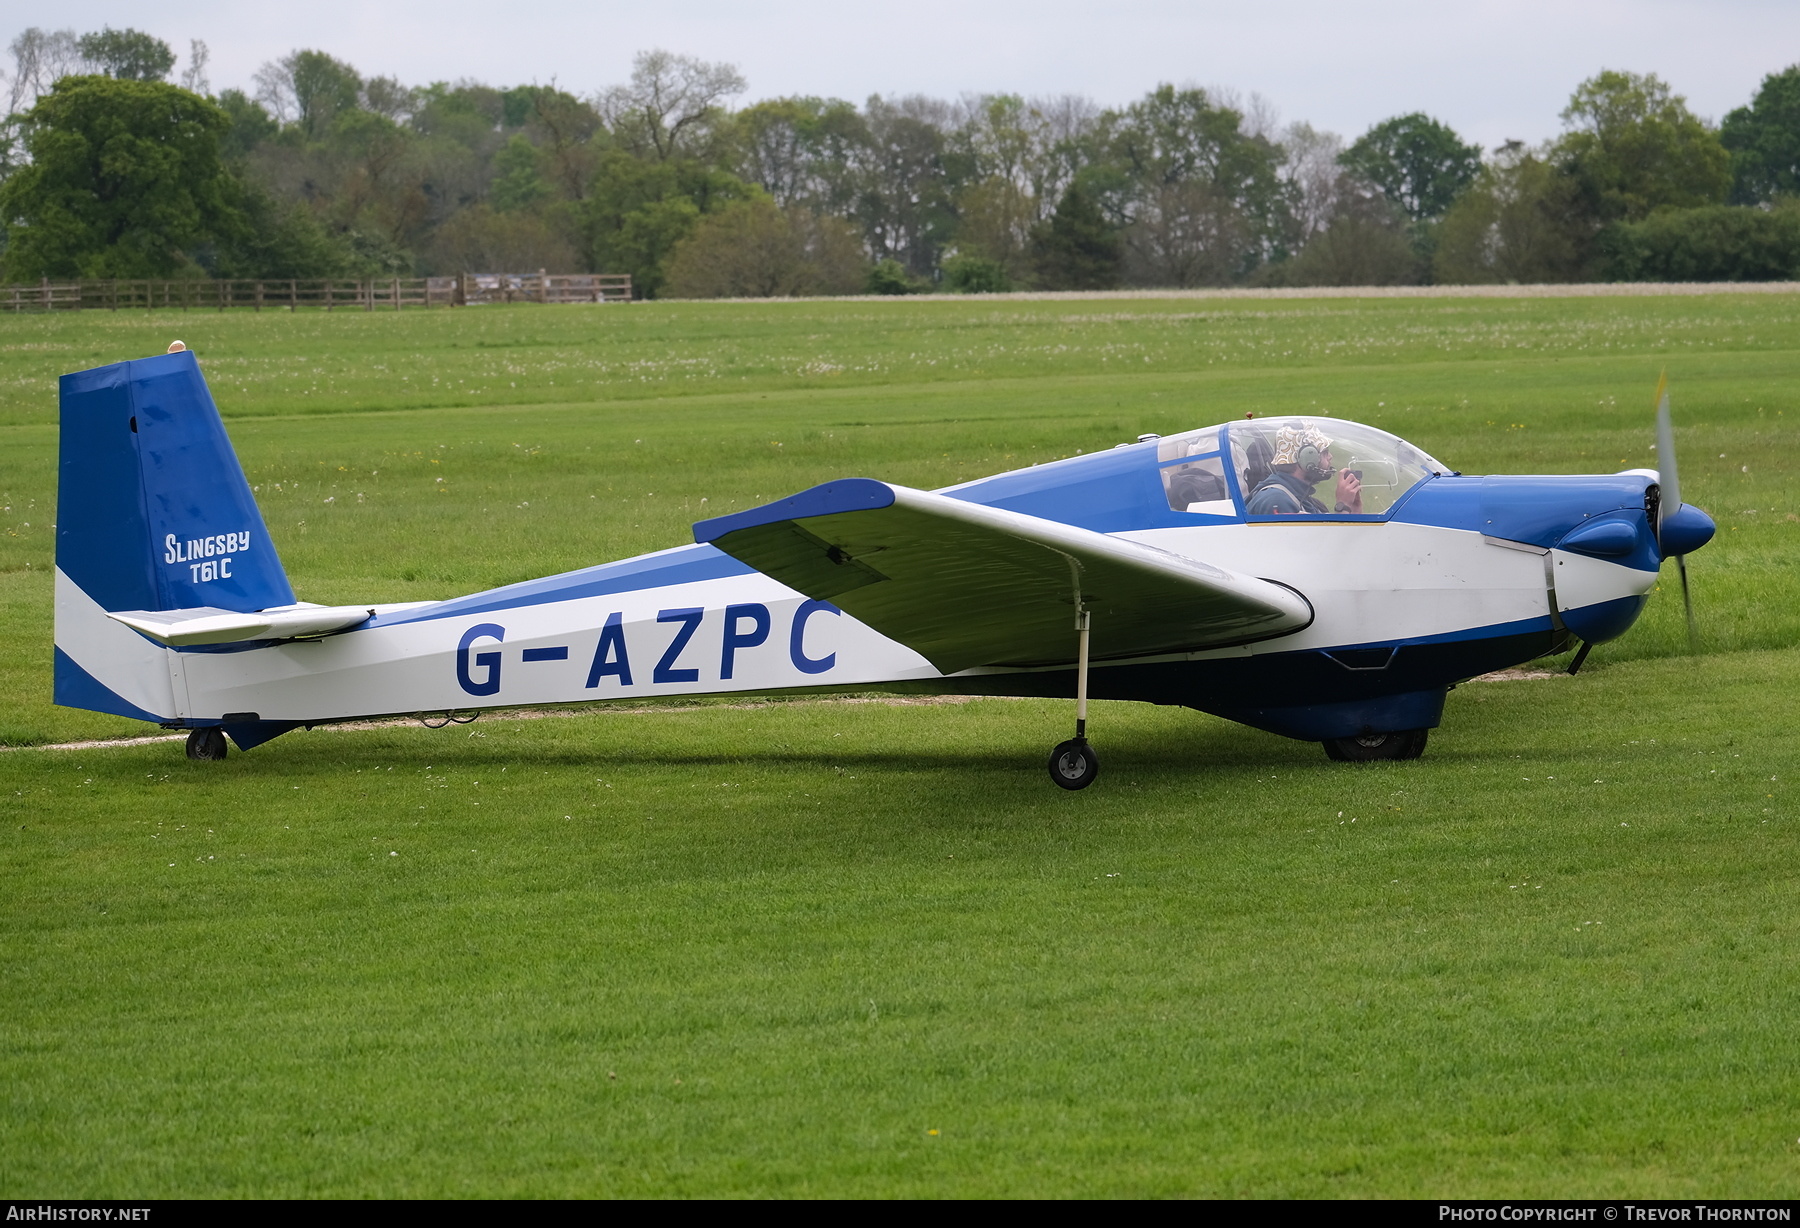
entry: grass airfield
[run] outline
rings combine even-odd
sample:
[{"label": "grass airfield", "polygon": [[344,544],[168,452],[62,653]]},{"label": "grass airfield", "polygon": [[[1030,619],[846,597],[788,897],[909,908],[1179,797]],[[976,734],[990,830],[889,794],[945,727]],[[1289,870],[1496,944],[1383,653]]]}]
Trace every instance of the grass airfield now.
[{"label": "grass airfield", "polygon": [[[5,903],[0,906],[0,1192],[8,1196],[707,1195],[1793,1196],[1800,1183],[1794,688],[1800,680],[1800,459],[1792,426],[1800,312],[1786,295],[1673,299],[928,301],[481,309],[413,314],[131,313],[0,319],[0,743]],[[692,520],[858,473],[926,487],[1254,412],[1328,412],[1392,429],[1467,472],[1581,472],[1653,464],[1651,389],[1670,372],[1686,496],[1715,514],[1720,537],[1691,561],[1703,653],[1688,657],[1673,576],[1629,635],[1595,650],[1580,676],[1461,686],[1422,761],[1352,769],[1305,745],[1175,709],[1096,704],[1100,783],[1067,796],[1046,781],[1041,759],[1067,732],[1071,704],[1042,702],[706,704],[450,727],[301,732],[218,764],[188,763],[176,743],[54,751],[33,746],[147,733],[145,725],[48,705],[56,375],[164,348],[177,335],[199,352],[300,597],[320,602],[433,599],[683,542]]]}]

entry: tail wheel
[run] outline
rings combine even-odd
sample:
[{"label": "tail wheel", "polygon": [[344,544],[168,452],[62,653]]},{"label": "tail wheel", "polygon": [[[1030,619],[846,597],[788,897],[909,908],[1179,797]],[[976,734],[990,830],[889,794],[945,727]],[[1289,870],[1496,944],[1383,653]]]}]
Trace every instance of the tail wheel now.
[{"label": "tail wheel", "polygon": [[1370,762],[1388,760],[1406,760],[1419,758],[1425,749],[1429,733],[1428,729],[1366,734],[1353,737],[1325,740],[1323,747],[1328,757],[1338,762]]},{"label": "tail wheel", "polygon": [[225,736],[221,729],[217,727],[190,730],[186,743],[186,757],[192,760],[224,760],[227,755],[227,744]]}]

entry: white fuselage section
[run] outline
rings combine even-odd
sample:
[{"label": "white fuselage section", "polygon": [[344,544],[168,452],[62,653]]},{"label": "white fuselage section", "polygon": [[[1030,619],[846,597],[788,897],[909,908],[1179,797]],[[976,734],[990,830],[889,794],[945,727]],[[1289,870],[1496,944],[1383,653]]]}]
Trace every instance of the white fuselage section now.
[{"label": "white fuselage section", "polygon": [[[946,679],[919,654],[759,573],[529,603],[433,618],[430,607],[326,638],[207,650],[168,649],[113,620],[58,571],[57,646],[131,704],[169,721],[217,720],[230,714],[267,721],[318,722],[372,715],[813,688],[844,689],[887,683],[931,684]],[[1144,530],[1116,535],[1227,569],[1288,584],[1311,602],[1315,620],[1303,630],[1248,645],[1189,654],[1194,659],[1448,638],[1552,617],[1561,610],[1645,593],[1656,574],[1566,552],[1497,544],[1475,532],[1415,524],[1292,521]],[[711,548],[685,547],[666,556]]]}]

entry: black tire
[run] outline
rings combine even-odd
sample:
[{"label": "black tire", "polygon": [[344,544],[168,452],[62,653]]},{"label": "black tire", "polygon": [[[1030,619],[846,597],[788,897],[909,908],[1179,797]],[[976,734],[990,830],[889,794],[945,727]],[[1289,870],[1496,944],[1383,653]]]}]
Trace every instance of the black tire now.
[{"label": "black tire", "polygon": [[1413,730],[1361,735],[1353,737],[1326,740],[1322,745],[1328,757],[1338,762],[1367,762],[1418,759],[1425,749],[1429,733],[1428,729]]},{"label": "black tire", "polygon": [[186,743],[186,757],[192,760],[224,760],[227,755],[227,743],[223,731],[218,727],[209,727],[190,731]]},{"label": "black tire", "polygon": [[1072,791],[1085,788],[1097,778],[1099,767],[1098,757],[1086,739],[1078,738],[1063,742],[1053,750],[1047,765],[1052,780],[1061,788]]}]

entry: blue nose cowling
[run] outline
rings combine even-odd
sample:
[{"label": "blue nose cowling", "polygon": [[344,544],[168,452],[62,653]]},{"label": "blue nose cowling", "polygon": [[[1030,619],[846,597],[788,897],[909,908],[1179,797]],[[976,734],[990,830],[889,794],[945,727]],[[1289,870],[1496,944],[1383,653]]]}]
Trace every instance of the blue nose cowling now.
[{"label": "blue nose cowling", "polygon": [[1625,558],[1639,549],[1639,533],[1642,517],[1630,518],[1618,513],[1613,513],[1620,518],[1589,521],[1564,536],[1558,543],[1559,548],[1602,558]]},{"label": "blue nose cowling", "polygon": [[1660,554],[1665,558],[1691,553],[1708,543],[1715,535],[1716,525],[1709,515],[1697,507],[1684,503],[1674,514],[1663,519],[1659,527]]}]

